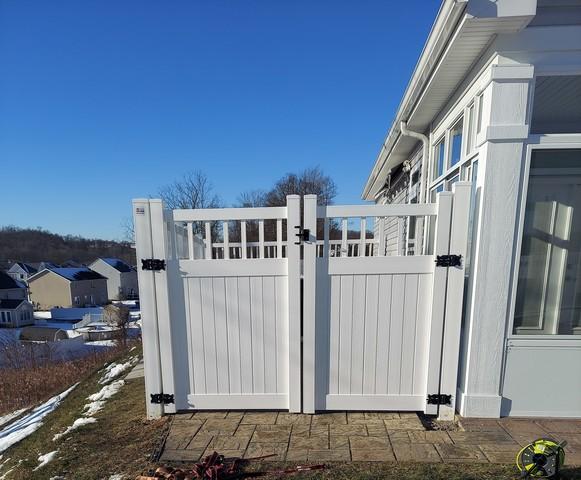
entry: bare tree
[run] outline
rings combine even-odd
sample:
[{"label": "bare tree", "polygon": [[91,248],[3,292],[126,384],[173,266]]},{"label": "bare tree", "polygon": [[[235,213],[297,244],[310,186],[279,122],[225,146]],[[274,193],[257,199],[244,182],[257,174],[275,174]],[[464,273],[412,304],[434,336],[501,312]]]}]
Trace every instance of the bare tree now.
[{"label": "bare tree", "polygon": [[119,333],[122,339],[124,345],[126,344],[128,335],[128,330],[130,319],[129,309],[124,305],[115,305],[111,304],[104,307],[103,312],[103,318],[104,322],[111,326],[119,329]]},{"label": "bare tree", "polygon": [[121,221],[122,237],[122,241],[129,242],[127,243],[133,244],[135,241],[134,223],[132,217],[126,217]]},{"label": "bare tree", "polygon": [[[213,192],[213,187],[207,176],[202,172],[198,170],[184,174],[182,178],[172,183],[161,188],[158,193],[167,208],[172,209],[190,209],[217,208],[221,206],[221,201],[218,195]],[[193,227],[194,234],[204,235],[204,226],[199,222],[194,222]],[[216,222],[212,222],[211,226],[212,230],[212,236],[217,239],[220,234],[220,227]]]},{"label": "bare tree", "polygon": [[161,188],[158,193],[160,197],[164,202],[167,208],[172,209],[190,209],[213,208],[219,207],[221,203],[220,199],[213,191],[213,187],[207,176],[199,170],[187,173],[180,179],[172,183]]},{"label": "bare tree", "polygon": [[336,183],[318,167],[306,169],[298,173],[288,173],[278,180],[273,188],[266,193],[265,198],[265,206],[282,206],[286,205],[286,196],[293,194],[303,195],[312,194],[317,194],[317,203],[320,205],[327,205],[332,204],[337,192]]}]

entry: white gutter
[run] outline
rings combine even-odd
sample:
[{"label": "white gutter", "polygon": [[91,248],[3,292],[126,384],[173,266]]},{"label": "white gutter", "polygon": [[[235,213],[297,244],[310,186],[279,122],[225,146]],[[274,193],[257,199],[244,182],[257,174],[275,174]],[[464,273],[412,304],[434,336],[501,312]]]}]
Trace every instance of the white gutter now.
[{"label": "white gutter", "polygon": [[422,162],[421,175],[420,192],[419,203],[425,203],[425,196],[424,196],[427,184],[426,179],[426,174],[428,161],[429,149],[429,142],[428,137],[421,133],[412,131],[407,128],[407,122],[403,120],[400,124],[400,131],[402,135],[412,137],[417,139],[422,142]]},{"label": "white gutter", "polygon": [[399,135],[396,126],[401,118],[408,118],[410,112],[429,78],[431,72],[437,63],[449,40],[453,33],[453,29],[464,11],[469,0],[443,0],[436,18],[404,94],[397,111],[395,120],[382,145],[371,173],[365,185],[362,197],[365,199],[371,192],[376,181],[388,158]]}]

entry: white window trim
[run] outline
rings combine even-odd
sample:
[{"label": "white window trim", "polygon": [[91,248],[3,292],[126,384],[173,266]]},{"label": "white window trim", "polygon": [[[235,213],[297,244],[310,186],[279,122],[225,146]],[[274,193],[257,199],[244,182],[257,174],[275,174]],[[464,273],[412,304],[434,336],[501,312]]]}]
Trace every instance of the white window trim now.
[{"label": "white window trim", "polygon": [[514,333],[514,322],[516,303],[516,298],[520,260],[524,227],[524,221],[529,181],[531,157],[534,150],[551,149],[581,149],[581,134],[548,134],[546,135],[531,135],[525,145],[526,151],[524,169],[522,179],[522,186],[517,213],[517,233],[515,237],[515,242],[513,268],[512,277],[510,283],[511,290],[510,294],[509,315],[506,334],[507,342],[512,342],[518,340],[537,340],[539,347],[544,344],[551,345],[552,341],[565,340],[577,341],[581,346],[581,339],[579,335],[550,334],[528,335],[519,335]]}]

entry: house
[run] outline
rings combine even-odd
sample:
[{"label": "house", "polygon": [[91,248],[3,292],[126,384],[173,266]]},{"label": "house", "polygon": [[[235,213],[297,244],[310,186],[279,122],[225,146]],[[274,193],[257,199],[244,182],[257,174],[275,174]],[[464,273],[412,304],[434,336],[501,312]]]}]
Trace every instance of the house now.
[{"label": "house", "polygon": [[[456,407],[461,415],[474,417],[533,416],[581,417],[581,192],[581,2],[577,0],[444,0],[363,191],[363,199],[381,204],[435,202],[439,192],[451,190],[459,179],[472,182],[468,252],[464,260],[466,272]],[[387,250],[395,237],[404,240],[404,254],[417,255],[431,252],[431,225],[403,219],[385,225]]]},{"label": "house", "polygon": [[6,272],[13,278],[21,282],[27,283],[29,277],[34,274],[39,270],[32,265],[27,263],[21,262],[15,262]]},{"label": "house", "polygon": [[88,305],[103,304],[107,302],[107,279],[98,273],[85,267],[83,268],[61,268],[45,269],[29,278],[30,300],[36,308],[45,310],[56,306],[65,307],[83,307]]},{"label": "house", "polygon": [[28,325],[34,325],[33,308],[31,303],[23,299],[0,299],[0,328],[7,327],[13,327],[17,328]]},{"label": "house", "polygon": [[102,275],[107,278],[107,287],[109,296],[109,300],[123,300],[129,298],[135,298],[138,293],[137,271],[131,266],[119,259],[113,258],[99,258],[87,266],[92,270]]},{"label": "house", "polygon": [[27,297],[27,290],[26,285],[4,272],[0,272],[0,300],[7,299],[20,299],[25,300]]}]

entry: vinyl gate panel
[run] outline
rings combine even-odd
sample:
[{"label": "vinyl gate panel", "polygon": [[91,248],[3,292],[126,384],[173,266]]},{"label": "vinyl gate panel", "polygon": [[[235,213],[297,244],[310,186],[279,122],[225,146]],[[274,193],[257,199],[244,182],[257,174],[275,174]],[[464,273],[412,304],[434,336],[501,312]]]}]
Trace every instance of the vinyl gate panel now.
[{"label": "vinyl gate panel", "polygon": [[[192,365],[190,372],[190,394],[187,399],[193,408],[288,408],[289,378],[289,352],[288,281],[286,275],[275,275],[277,271],[286,270],[287,259],[273,260],[261,272],[253,268],[253,274],[241,276],[198,276],[197,260],[180,262],[186,292],[187,318]],[[213,262],[231,262],[235,260],[213,260]]]},{"label": "vinyl gate panel", "polygon": [[[375,258],[374,273],[370,274],[351,272],[340,263],[353,259],[317,259],[317,304],[316,315],[318,326],[317,345],[319,349],[317,360],[320,381],[317,385],[315,409],[320,410],[422,410],[425,402],[427,355],[427,334],[433,275],[433,257],[409,257],[403,272],[398,269],[394,258]],[[412,269],[417,273],[404,273]]]},{"label": "vinyl gate panel", "polygon": [[[454,254],[465,255],[469,186],[466,182],[454,185],[454,192],[440,192],[436,204],[418,204],[317,206],[317,196],[305,195],[304,225],[310,232],[304,246],[303,390],[303,410],[310,413],[319,410],[420,410],[449,418],[454,410],[463,283],[463,264],[453,268],[436,266],[436,256]],[[403,232],[415,218],[422,225],[429,225],[433,254],[424,255],[423,236],[409,239]],[[427,396],[451,395],[451,406],[428,405]],[[386,238],[387,225],[399,224],[400,234]],[[357,233],[348,228],[355,222],[361,225]],[[435,222],[426,222],[427,217],[434,217]],[[371,217],[372,228],[367,227]]]}]

